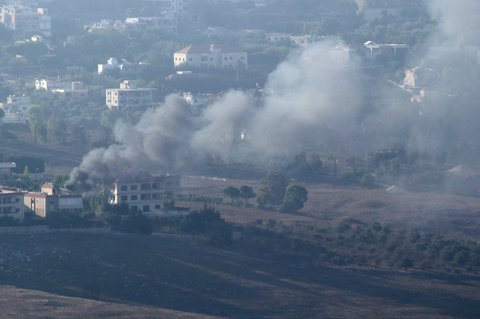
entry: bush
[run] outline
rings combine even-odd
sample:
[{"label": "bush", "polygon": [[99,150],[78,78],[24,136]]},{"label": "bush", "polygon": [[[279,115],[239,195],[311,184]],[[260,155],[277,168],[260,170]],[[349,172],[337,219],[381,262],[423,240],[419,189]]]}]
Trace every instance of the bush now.
[{"label": "bush", "polygon": [[109,213],[106,219],[113,229],[123,232],[131,233],[135,233],[147,235],[151,234],[153,231],[153,225],[152,221],[146,216],[142,213],[137,210],[133,210],[129,209],[127,205],[116,206],[110,207]]},{"label": "bush", "polygon": [[59,229],[62,228],[75,228],[86,227],[90,226],[88,219],[81,216],[76,215],[64,214],[57,212],[52,212],[47,215],[46,220],[47,225],[51,228]]}]

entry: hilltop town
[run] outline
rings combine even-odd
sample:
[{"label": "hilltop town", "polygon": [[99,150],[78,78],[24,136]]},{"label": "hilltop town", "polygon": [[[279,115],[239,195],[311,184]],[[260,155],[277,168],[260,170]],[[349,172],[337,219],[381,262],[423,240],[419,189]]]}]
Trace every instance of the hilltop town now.
[{"label": "hilltop town", "polygon": [[[0,0],[0,292],[8,318],[28,317],[87,318],[477,318],[480,301],[480,218],[480,148],[479,131],[480,39],[476,32],[480,19],[480,6],[473,0],[461,0],[456,6],[440,0],[405,1],[387,0]],[[26,306],[20,306],[12,294],[20,295]]]}]

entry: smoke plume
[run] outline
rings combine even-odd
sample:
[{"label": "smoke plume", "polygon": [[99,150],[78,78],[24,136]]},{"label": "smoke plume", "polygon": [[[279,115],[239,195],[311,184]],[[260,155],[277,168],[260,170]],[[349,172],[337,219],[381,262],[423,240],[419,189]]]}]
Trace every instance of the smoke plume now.
[{"label": "smoke plume", "polygon": [[432,36],[428,53],[413,64],[434,68],[437,76],[427,84],[428,100],[420,105],[412,105],[406,97],[396,98],[402,94],[398,88],[380,86],[372,88],[354,56],[347,65],[332,54],[332,47],[338,44],[338,40],[328,40],[293,54],[269,76],[264,96],[260,101],[248,93],[240,91],[230,91],[204,110],[200,116],[192,114],[188,105],[179,96],[169,95],[161,106],[147,111],[136,125],[117,124],[114,131],[116,143],[109,147],[91,151],[71,174],[71,181],[83,187],[111,181],[115,177],[144,170],[155,172],[180,171],[195,164],[213,160],[228,163],[248,163],[273,166],[288,162],[300,152],[309,149],[346,154],[354,154],[400,144],[418,150],[434,153],[468,143],[479,131],[480,118],[478,84],[478,63],[472,64],[472,56],[476,62],[479,40],[478,35],[480,4],[477,0],[432,0],[431,15],[437,20],[438,28]]}]

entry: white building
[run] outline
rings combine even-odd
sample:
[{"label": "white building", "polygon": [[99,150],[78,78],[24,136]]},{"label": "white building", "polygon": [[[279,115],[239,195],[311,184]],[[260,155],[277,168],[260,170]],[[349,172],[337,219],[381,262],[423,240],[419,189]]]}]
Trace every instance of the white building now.
[{"label": "white building", "polygon": [[141,174],[143,175],[132,177],[126,177],[118,178],[114,183],[111,190],[110,205],[127,205],[129,209],[137,210],[149,215],[155,215],[164,211],[166,202],[175,198],[175,193],[179,191],[180,187],[180,176],[176,175],[163,175],[154,177],[148,174]]},{"label": "white building", "polygon": [[208,105],[214,102],[216,98],[216,96],[212,94],[206,93],[195,94],[190,92],[184,92],[182,95],[184,100],[190,105],[194,107],[203,107]]},{"label": "white building", "polygon": [[44,90],[60,96],[73,97],[82,97],[88,95],[88,90],[82,82],[78,81],[66,81],[58,79],[53,80],[43,79],[37,79],[35,82],[35,90]]},{"label": "white building", "polygon": [[177,20],[172,13],[165,13],[160,16],[156,17],[130,17],[125,20],[125,26],[127,30],[148,31],[156,31],[168,33],[175,33],[177,30]]},{"label": "white building", "polygon": [[10,217],[19,220],[24,220],[24,207],[23,200],[24,194],[20,191],[8,189],[4,189],[0,188],[0,217]]},{"label": "white building", "polygon": [[0,175],[7,175],[11,174],[16,167],[16,163],[14,162],[0,162]]},{"label": "white building", "polygon": [[36,90],[40,90],[51,91],[57,89],[66,89],[71,88],[72,81],[65,81],[58,79],[48,80],[50,79],[38,79],[36,80],[35,81],[35,88]]},{"label": "white building", "polygon": [[174,63],[175,67],[186,65],[194,67],[228,68],[234,68],[239,66],[248,67],[248,62],[247,53],[233,46],[225,45],[218,45],[210,44],[208,45],[191,45],[175,53],[174,54]]},{"label": "white building", "polygon": [[154,90],[149,88],[137,88],[134,84],[127,80],[125,80],[120,84],[120,88],[114,89],[106,89],[106,104],[109,109],[116,109],[128,107],[135,108],[150,107],[153,103]]},{"label": "white building", "polygon": [[28,115],[28,111],[32,106],[29,96],[19,96],[11,95],[7,97],[7,102],[3,104],[0,104],[0,108],[4,109],[5,115],[2,120],[4,124],[25,124]]},{"label": "white building", "polygon": [[292,36],[290,34],[282,33],[270,33],[266,34],[266,40],[271,43],[275,44],[284,43],[291,43],[292,40],[291,39]]},{"label": "white building", "polygon": [[363,49],[365,57],[372,62],[379,59],[403,58],[406,57],[409,51],[409,46],[406,44],[378,44],[372,41],[368,41],[363,44]]},{"label": "white building", "polygon": [[121,70],[122,68],[122,64],[120,64],[116,58],[112,57],[108,59],[106,64],[98,64],[97,70],[98,74],[101,74],[108,70]]},{"label": "white building", "polygon": [[51,18],[45,8],[33,8],[22,5],[5,5],[0,7],[0,22],[7,28],[15,31],[16,37],[29,37],[33,35],[39,35],[50,38],[52,34]]},{"label": "white building", "polygon": [[325,39],[325,37],[315,35],[311,35],[305,34],[307,35],[295,36],[291,36],[290,39],[293,44],[299,47],[308,47]]}]

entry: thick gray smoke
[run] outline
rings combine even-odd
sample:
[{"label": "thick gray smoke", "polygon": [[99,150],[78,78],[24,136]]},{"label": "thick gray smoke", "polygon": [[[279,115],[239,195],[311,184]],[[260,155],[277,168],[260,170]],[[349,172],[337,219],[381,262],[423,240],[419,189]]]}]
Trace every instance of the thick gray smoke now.
[{"label": "thick gray smoke", "polygon": [[71,180],[84,186],[109,181],[116,177],[142,170],[157,171],[176,171],[207,159],[219,160],[227,163],[240,162],[275,165],[287,161],[304,149],[327,147],[335,148],[340,147],[346,148],[356,146],[355,136],[359,128],[357,119],[361,103],[360,83],[354,67],[345,67],[344,63],[330,53],[335,42],[327,41],[296,53],[283,63],[270,75],[266,89],[267,93],[263,101],[258,102],[246,92],[230,91],[209,107],[198,117],[191,113],[187,104],[178,96],[170,95],[160,107],[147,111],[136,125],[117,124],[114,132],[116,144],[106,148],[94,150],[85,156],[81,164],[71,173]]},{"label": "thick gray smoke", "polygon": [[146,111],[136,125],[132,126],[119,122],[114,129],[116,144],[105,148],[96,149],[85,155],[80,166],[74,169],[70,175],[70,180],[82,189],[87,189],[101,183],[111,182],[116,177],[138,173],[143,170],[151,170],[156,171],[164,169],[175,170],[182,167],[191,161],[191,150],[189,143],[195,131],[195,124],[189,107],[180,97],[172,95],[166,98],[165,103],[159,108]]},{"label": "thick gray smoke", "polygon": [[247,93],[239,91],[228,92],[199,116],[193,115],[185,102],[179,96],[169,96],[162,105],[145,113],[136,125],[118,124],[115,129],[116,144],[106,148],[94,150],[85,156],[80,166],[71,173],[71,180],[84,187],[110,181],[115,177],[144,170],[155,171],[179,171],[196,163],[212,160],[228,163],[252,163],[272,166],[287,162],[300,152],[309,149],[346,154],[360,154],[365,151],[401,144],[420,150],[435,152],[470,142],[478,133],[480,118],[478,86],[478,64],[471,65],[472,57],[478,58],[480,0],[432,0],[430,13],[437,19],[438,27],[429,44],[432,48],[415,64],[427,68],[434,68],[437,75],[428,84],[427,101],[418,106],[390,98],[399,94],[399,88],[382,89],[372,94],[378,101],[366,106],[365,81],[359,65],[354,61],[347,66],[331,52],[337,41],[326,41],[292,55],[271,74],[266,85],[264,97],[260,102]]}]

